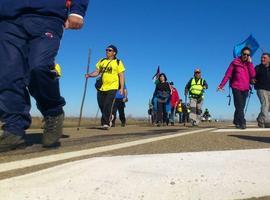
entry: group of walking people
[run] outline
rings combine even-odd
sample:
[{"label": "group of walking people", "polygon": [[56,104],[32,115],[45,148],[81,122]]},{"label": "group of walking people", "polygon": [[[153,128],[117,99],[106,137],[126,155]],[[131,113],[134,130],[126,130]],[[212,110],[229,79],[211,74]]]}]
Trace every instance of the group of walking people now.
[{"label": "group of walking people", "polygon": [[[217,87],[217,91],[222,91],[227,82],[230,81],[229,86],[232,91],[234,102],[235,111],[234,114],[233,122],[236,128],[242,129],[246,129],[245,109],[248,96],[251,94],[253,86],[257,91],[257,95],[261,104],[261,109],[257,118],[258,126],[262,128],[270,127],[269,117],[270,107],[270,69],[269,65],[270,61],[270,53],[263,53],[261,56],[261,63],[254,68],[251,56],[251,49],[248,47],[244,47],[241,51],[241,55],[233,60],[229,66],[222,81]],[[205,91],[208,87],[206,80],[202,76],[201,70],[198,68],[194,70],[194,75],[188,82],[185,87],[185,104],[180,100],[179,95],[172,82],[167,82],[167,76],[163,73],[160,74],[155,89],[152,100],[152,110],[149,114],[153,115],[152,121],[158,125],[156,126],[167,125],[171,122],[174,126],[174,117],[178,110],[180,110],[179,115],[179,123],[183,122],[182,117],[185,116],[186,122],[190,122],[192,126],[196,126],[200,123],[202,115],[202,107],[204,100],[204,95]],[[187,96],[189,99],[189,103],[187,103]],[[181,108],[185,106],[185,111]]]},{"label": "group of walking people", "polygon": [[[59,141],[63,131],[64,112],[63,107],[66,103],[60,93],[59,78],[55,70],[55,58],[58,52],[64,29],[82,29],[84,22],[84,18],[88,4],[88,0],[45,0],[26,1],[18,0],[0,0],[0,114],[0,118],[3,123],[2,130],[0,134],[0,152],[7,151],[23,146],[27,143],[25,136],[25,130],[29,128],[31,123],[30,108],[30,94],[36,101],[37,107],[44,118],[44,126],[42,142],[44,147],[54,147],[60,145]],[[252,61],[250,48],[246,47],[241,50],[241,56],[233,60],[217,90],[221,91],[229,79],[233,94],[235,110],[233,122],[237,128],[246,129],[246,123],[244,110],[250,89],[254,85],[261,104],[261,111],[257,118],[259,127],[269,127],[270,79],[269,65],[270,59],[270,53],[262,53],[261,63],[254,68]],[[120,113],[121,126],[126,126],[126,119],[124,113],[125,104],[128,100],[124,74],[125,68],[122,61],[117,58],[118,49],[113,45],[106,47],[106,58],[101,59],[96,65],[96,70],[84,76],[87,78],[100,76],[96,84],[98,105],[102,113],[101,122],[102,128],[107,130],[111,127],[115,126],[116,112]],[[165,73],[159,74],[159,82],[156,86],[153,99],[156,109],[156,122],[158,126],[170,124],[174,125],[176,112],[189,113],[189,116],[185,115],[185,121],[189,118],[192,126],[197,126],[200,121],[201,110],[204,99],[204,93],[208,86],[206,82],[201,76],[201,69],[196,69],[193,76],[188,82],[185,88],[185,100],[189,95],[189,110],[187,104],[180,101],[179,95],[172,82],[168,83]],[[182,102],[183,107],[179,106]]]},{"label": "group of walking people", "polygon": [[261,63],[254,68],[252,61],[251,53],[251,49],[248,47],[244,47],[241,51],[241,56],[234,59],[229,66],[227,70],[223,79],[220,84],[217,88],[218,91],[222,91],[224,87],[228,80],[230,81],[230,87],[232,90],[234,102],[235,109],[233,122],[236,128],[245,129],[246,125],[245,113],[246,101],[248,96],[252,90],[253,86],[257,91],[257,95],[260,101],[261,105],[261,109],[259,114],[257,118],[258,126],[263,128],[265,127],[269,127],[270,95],[270,70],[269,66],[270,62],[270,53],[263,53],[261,56]]},{"label": "group of walking people", "polygon": [[[155,90],[153,95],[152,102],[153,108],[151,113],[155,116],[152,121],[158,125],[156,126],[167,125],[170,123],[173,125],[175,124],[175,116],[177,112],[179,116],[179,123],[191,122],[192,126],[197,126],[200,121],[202,110],[201,110],[203,102],[204,96],[204,92],[208,87],[207,83],[201,76],[201,70],[197,68],[194,71],[194,76],[190,79],[186,85],[185,90],[185,103],[183,103],[179,96],[177,89],[174,86],[173,82],[167,82],[167,76],[163,73],[159,74],[158,81],[156,84]],[[187,103],[187,96],[189,96],[189,103]]]}]

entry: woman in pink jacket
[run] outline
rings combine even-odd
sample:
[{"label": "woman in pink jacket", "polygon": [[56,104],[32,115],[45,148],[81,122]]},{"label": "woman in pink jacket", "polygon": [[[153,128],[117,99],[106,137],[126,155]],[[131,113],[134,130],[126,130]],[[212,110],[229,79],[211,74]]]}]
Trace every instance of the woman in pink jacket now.
[{"label": "woman in pink jacket", "polygon": [[234,59],[228,68],[223,79],[217,89],[219,91],[223,90],[223,88],[229,79],[230,81],[230,86],[232,89],[234,101],[235,110],[233,123],[235,124],[236,128],[245,129],[246,127],[246,122],[244,114],[244,110],[247,98],[251,83],[254,83],[256,73],[254,67],[252,63],[251,55],[251,51],[250,48],[246,47],[242,49],[240,57]]}]

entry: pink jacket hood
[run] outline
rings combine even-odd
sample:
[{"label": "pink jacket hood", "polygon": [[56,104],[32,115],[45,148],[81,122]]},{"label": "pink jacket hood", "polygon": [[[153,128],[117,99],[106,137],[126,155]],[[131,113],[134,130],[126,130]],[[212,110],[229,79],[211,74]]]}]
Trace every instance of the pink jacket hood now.
[{"label": "pink jacket hood", "polygon": [[245,91],[250,89],[250,83],[251,79],[255,78],[256,74],[253,63],[247,62],[241,62],[243,61],[239,58],[237,58],[233,60],[227,70],[224,77],[219,86],[221,88],[223,88],[229,79],[230,81],[230,87],[237,89],[241,91]]}]

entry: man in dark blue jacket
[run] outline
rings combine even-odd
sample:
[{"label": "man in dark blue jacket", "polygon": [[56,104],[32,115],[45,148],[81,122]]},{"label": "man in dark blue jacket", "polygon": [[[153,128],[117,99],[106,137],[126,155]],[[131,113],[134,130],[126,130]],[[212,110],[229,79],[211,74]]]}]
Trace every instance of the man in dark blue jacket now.
[{"label": "man in dark blue jacket", "polygon": [[58,145],[62,132],[62,126],[64,118],[63,106],[66,104],[64,98],[60,96],[59,82],[54,73],[50,70],[54,63],[59,48],[60,42],[63,32],[63,26],[67,29],[80,29],[83,25],[83,20],[89,0],[2,0],[0,2],[0,118],[4,125],[2,126],[3,132],[0,136],[0,152],[14,149],[24,144],[24,138],[25,130],[31,125],[30,108],[30,98],[29,93],[35,98],[38,108],[44,117],[45,125],[44,124],[43,146],[49,147]]}]

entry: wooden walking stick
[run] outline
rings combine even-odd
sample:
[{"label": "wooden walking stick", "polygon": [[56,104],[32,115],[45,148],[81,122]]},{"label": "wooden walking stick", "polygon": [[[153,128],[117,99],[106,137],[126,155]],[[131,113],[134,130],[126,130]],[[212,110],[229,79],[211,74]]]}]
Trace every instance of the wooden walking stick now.
[{"label": "wooden walking stick", "polygon": [[[79,131],[81,122],[82,115],[84,103],[87,89],[88,79],[89,78],[85,78],[85,82],[83,96],[80,110],[80,114],[78,124],[77,131]],[[91,53],[91,49],[89,49],[88,56],[88,62],[86,72],[87,75],[89,73],[90,65]]]}]

